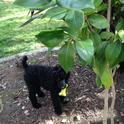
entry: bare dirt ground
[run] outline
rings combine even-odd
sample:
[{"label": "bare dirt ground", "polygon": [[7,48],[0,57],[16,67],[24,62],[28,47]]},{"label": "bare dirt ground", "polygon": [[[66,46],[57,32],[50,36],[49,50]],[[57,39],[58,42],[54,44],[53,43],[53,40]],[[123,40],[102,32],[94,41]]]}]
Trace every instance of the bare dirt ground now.
[{"label": "bare dirt ground", "polygon": [[[47,91],[43,91],[47,94],[45,98],[40,98],[39,101],[42,105],[42,108],[41,108],[37,110],[32,107],[28,97],[28,93],[23,78],[23,71],[25,71],[21,68],[16,67],[15,60],[10,60],[12,61],[5,62],[0,64],[0,124],[102,124],[101,119],[102,121],[103,99],[103,89],[99,89],[96,87],[95,80],[95,76],[93,72],[87,68],[83,68],[78,64],[75,65],[71,73],[71,77],[69,81],[68,96],[70,97],[70,101],[67,105],[63,107],[63,114],[60,116],[55,115],[53,111],[53,107],[51,102],[49,92]],[[115,116],[115,124],[124,124],[124,78],[122,74],[116,82],[115,81],[116,87],[116,93]],[[29,61],[33,63],[39,63],[45,65],[51,65],[51,66],[55,65],[57,61],[56,59],[57,55],[53,52],[49,62],[46,58],[46,54],[44,53],[38,53],[38,54],[34,56],[35,55],[27,56],[29,57]],[[109,120],[108,123],[109,124]]]}]

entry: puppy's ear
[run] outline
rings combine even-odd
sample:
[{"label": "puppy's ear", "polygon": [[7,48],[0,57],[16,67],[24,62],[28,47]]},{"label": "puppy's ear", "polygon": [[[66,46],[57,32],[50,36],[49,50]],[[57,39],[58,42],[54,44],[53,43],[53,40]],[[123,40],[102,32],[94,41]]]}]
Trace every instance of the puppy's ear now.
[{"label": "puppy's ear", "polygon": [[56,65],[53,70],[53,76],[58,79],[62,77],[64,72],[64,70],[60,67],[62,66]]},{"label": "puppy's ear", "polygon": [[68,72],[66,76],[68,79],[70,76],[70,72]]},{"label": "puppy's ear", "polygon": [[61,66],[57,64],[54,68],[55,71],[57,71],[61,69],[62,67]]}]

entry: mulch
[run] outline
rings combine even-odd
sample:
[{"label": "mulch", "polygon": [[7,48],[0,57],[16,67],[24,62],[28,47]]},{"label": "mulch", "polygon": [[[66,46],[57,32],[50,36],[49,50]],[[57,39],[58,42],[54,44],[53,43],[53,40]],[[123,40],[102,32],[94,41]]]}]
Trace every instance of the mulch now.
[{"label": "mulch", "polygon": [[[16,59],[14,59],[0,64],[0,104],[3,106],[0,106],[0,124],[102,124],[102,115],[104,102],[103,99],[103,91],[105,90],[97,88],[95,82],[95,74],[88,68],[80,66],[77,62],[71,72],[71,76],[69,81],[68,96],[70,97],[70,101],[67,105],[63,106],[63,113],[60,117],[54,114],[49,92],[44,90],[46,97],[44,98],[40,98],[39,101],[42,105],[42,108],[38,109],[38,110],[33,108],[29,100],[28,95],[27,89],[24,82],[23,77],[24,70],[22,68],[18,67],[17,68]],[[115,110],[114,115],[115,113],[115,124],[124,124],[124,76],[120,74],[119,79],[115,81],[116,91],[116,95]],[[46,57],[46,53],[39,53],[36,55],[32,55],[28,56],[30,64],[31,63],[36,63],[44,65],[49,65],[54,66],[57,62],[57,56],[55,52],[53,52],[49,59]],[[110,97],[110,101],[111,103],[111,99]]]}]

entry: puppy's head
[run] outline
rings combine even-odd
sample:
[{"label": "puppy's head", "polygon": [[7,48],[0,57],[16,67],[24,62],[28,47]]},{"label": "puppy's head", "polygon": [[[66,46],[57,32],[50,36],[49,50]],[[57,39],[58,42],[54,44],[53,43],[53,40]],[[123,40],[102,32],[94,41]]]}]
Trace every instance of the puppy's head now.
[{"label": "puppy's head", "polygon": [[59,95],[60,96],[66,96],[66,90],[68,86],[68,80],[70,76],[70,72],[66,73],[62,67],[58,65],[54,67],[54,76],[57,83],[58,89],[60,90]]},{"label": "puppy's head", "polygon": [[55,80],[61,82],[59,81],[65,80],[65,82],[67,82],[69,77],[70,77],[70,72],[66,73],[64,70],[60,65],[56,65],[53,70],[53,73]]}]

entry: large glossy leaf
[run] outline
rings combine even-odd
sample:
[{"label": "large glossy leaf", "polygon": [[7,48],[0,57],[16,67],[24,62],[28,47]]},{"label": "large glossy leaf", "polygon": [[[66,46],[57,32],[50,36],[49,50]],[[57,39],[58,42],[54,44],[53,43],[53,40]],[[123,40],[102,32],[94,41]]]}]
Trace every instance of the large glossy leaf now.
[{"label": "large glossy leaf", "polygon": [[44,30],[46,31],[42,31],[37,35],[36,36],[42,43],[48,47],[55,47],[56,46],[60,43],[61,43],[64,37],[64,33],[63,30],[55,30],[49,31],[51,30]]},{"label": "large glossy leaf", "polygon": [[75,29],[75,31],[80,29],[84,23],[84,13],[81,11],[70,10],[67,14],[65,18],[65,20],[69,26],[70,27],[73,29]]},{"label": "large glossy leaf", "polygon": [[26,7],[34,8],[38,8],[46,5],[52,1],[50,0],[16,0],[14,3],[14,4]]},{"label": "large glossy leaf", "polygon": [[108,44],[105,50],[105,54],[106,58],[110,65],[110,66],[114,66],[113,65],[117,59],[120,54],[121,50],[121,46],[122,47],[120,42],[114,42],[116,43],[112,43]]},{"label": "large glossy leaf", "polygon": [[109,69],[108,66],[106,66],[103,73],[101,77],[101,81],[102,83],[105,87],[105,88],[109,89],[111,87],[112,83],[112,74]]},{"label": "large glossy leaf", "polygon": [[104,29],[108,27],[109,24],[107,20],[104,16],[98,14],[94,14],[90,16],[89,15],[88,21],[89,19],[90,24],[96,28],[100,29]]},{"label": "large glossy leaf", "polygon": [[58,61],[59,63],[63,68],[66,72],[70,71],[74,64],[75,51],[74,47],[72,43],[66,43],[59,51],[58,57]]},{"label": "large glossy leaf", "polygon": [[93,41],[90,39],[86,39],[88,40],[80,41],[76,41],[76,49],[79,56],[90,65],[91,64],[94,53]]},{"label": "large glossy leaf", "polygon": [[58,7],[54,7],[50,9],[47,9],[49,10],[45,13],[44,17],[55,18],[56,19],[60,19],[64,18],[65,14],[66,16],[66,11],[68,11],[64,8],[60,7],[56,6]]},{"label": "large glossy leaf", "polygon": [[90,32],[90,36],[89,34],[90,38],[91,40],[92,38],[93,44],[95,49],[97,49],[101,43],[102,42],[100,36],[97,32]]},{"label": "large glossy leaf", "polygon": [[66,8],[79,9],[91,8],[95,8],[94,4],[94,0],[57,0],[58,5],[62,6]]}]

